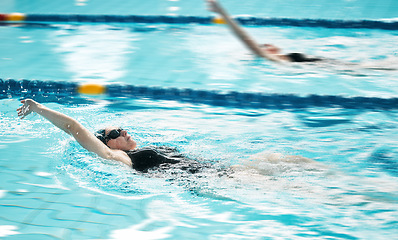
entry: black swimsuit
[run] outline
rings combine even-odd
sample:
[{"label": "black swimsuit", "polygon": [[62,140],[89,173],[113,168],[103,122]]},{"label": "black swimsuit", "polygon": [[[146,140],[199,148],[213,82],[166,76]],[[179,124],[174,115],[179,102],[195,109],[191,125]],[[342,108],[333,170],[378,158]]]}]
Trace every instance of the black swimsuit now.
[{"label": "black swimsuit", "polygon": [[183,170],[190,173],[196,173],[202,170],[202,169],[210,167],[209,164],[201,163],[197,161],[187,158],[181,154],[176,151],[176,149],[165,147],[157,147],[156,149],[152,147],[145,147],[140,149],[128,151],[126,152],[130,158],[132,162],[132,166],[136,171],[147,173],[151,169],[160,169],[164,170],[166,169],[175,168]]},{"label": "black swimsuit", "polygon": [[231,177],[232,169],[208,162],[201,162],[187,158],[180,153],[176,149],[165,147],[147,147],[126,152],[132,161],[132,168],[148,177],[160,178],[164,178],[171,183],[186,187],[191,192],[195,194],[201,194],[201,192],[205,191],[207,186],[206,179],[210,176],[227,177]]}]

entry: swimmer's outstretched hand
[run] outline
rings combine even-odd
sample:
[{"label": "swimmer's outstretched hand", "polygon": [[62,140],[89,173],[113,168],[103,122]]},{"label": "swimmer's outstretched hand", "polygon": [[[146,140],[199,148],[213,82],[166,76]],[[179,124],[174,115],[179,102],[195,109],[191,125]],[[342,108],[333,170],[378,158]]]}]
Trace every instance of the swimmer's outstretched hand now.
[{"label": "swimmer's outstretched hand", "polygon": [[24,99],[26,100],[21,100],[21,102],[23,105],[17,109],[18,115],[21,119],[22,119],[31,113],[34,109],[34,108],[38,103],[31,99]]},{"label": "swimmer's outstretched hand", "polygon": [[222,10],[222,9],[219,3],[215,0],[206,0],[207,4],[208,10],[216,13],[220,13]]}]

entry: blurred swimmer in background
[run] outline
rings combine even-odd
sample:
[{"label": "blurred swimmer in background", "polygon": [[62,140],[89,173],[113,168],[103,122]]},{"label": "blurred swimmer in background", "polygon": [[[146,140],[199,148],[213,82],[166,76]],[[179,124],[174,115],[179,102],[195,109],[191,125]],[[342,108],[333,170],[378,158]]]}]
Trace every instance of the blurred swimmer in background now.
[{"label": "blurred swimmer in background", "polygon": [[255,55],[272,61],[279,62],[318,62],[324,60],[321,58],[310,57],[304,54],[300,53],[294,53],[282,54],[281,49],[271,44],[259,44],[233,19],[230,16],[223,8],[220,3],[215,0],[207,0],[208,8],[209,10],[214,12],[220,14],[232,31],[251,51]]}]

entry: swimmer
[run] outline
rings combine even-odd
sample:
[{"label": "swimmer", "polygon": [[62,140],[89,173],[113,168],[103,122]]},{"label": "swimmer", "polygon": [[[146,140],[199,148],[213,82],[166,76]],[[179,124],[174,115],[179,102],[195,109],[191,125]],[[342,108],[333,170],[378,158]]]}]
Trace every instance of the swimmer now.
[{"label": "swimmer", "polygon": [[138,148],[135,140],[129,134],[126,130],[118,127],[107,127],[94,133],[91,132],[76,120],[66,115],[48,108],[33,100],[29,99],[20,101],[23,105],[17,109],[18,115],[21,119],[34,112],[44,117],[54,125],[75,138],[80,145],[87,150],[96,154],[100,157],[106,159],[120,162],[134,169],[138,174],[142,174],[147,177],[158,178],[166,178],[174,183],[185,186],[193,193],[214,198],[224,198],[213,192],[202,182],[207,181],[209,186],[215,183],[219,180],[228,183],[244,184],[245,188],[251,184],[262,186],[266,190],[270,187],[266,182],[270,185],[269,178],[282,174],[283,175],[292,169],[302,171],[308,173],[315,171],[325,172],[325,168],[313,160],[305,157],[269,153],[265,152],[250,156],[236,165],[225,166],[221,163],[212,163],[188,158],[173,148],[167,147],[148,147]]},{"label": "swimmer", "polygon": [[31,113],[35,112],[44,117],[57,127],[64,131],[75,138],[79,144],[87,150],[95,153],[102,158],[117,161],[127,165],[140,172],[146,173],[149,170],[155,168],[166,170],[172,166],[188,173],[197,173],[211,166],[185,157],[172,148],[166,147],[157,147],[156,149],[151,147],[137,148],[137,143],[124,129],[115,127],[109,127],[99,130],[94,134],[74,119],[66,115],[48,108],[30,99],[20,101],[23,105],[17,109],[18,116],[22,119]]},{"label": "swimmer", "polygon": [[209,10],[221,15],[233,32],[251,51],[254,55],[276,62],[318,62],[323,60],[321,58],[317,58],[309,57],[301,53],[296,53],[282,54],[281,49],[271,44],[259,44],[250,36],[245,32],[243,28],[239,26],[237,22],[229,16],[229,15],[216,0],[206,0],[208,5]]},{"label": "swimmer", "polygon": [[[164,178],[171,183],[186,187],[191,193],[216,199],[223,199],[230,200],[235,198],[224,195],[219,187],[225,184],[232,184],[232,186],[242,186],[246,189],[262,189],[267,193],[274,184],[275,176],[281,182],[284,178],[277,175],[291,174],[288,172],[302,172],[307,175],[315,172],[327,172],[326,168],[311,159],[299,156],[293,156],[263,152],[248,157],[236,165],[225,165],[221,163],[202,161],[188,158],[173,148],[167,147],[146,147],[138,148],[135,139],[125,130],[118,127],[107,127],[96,132],[92,133],[80,123],[71,117],[51,109],[31,99],[26,99],[21,101],[23,105],[17,108],[18,116],[22,119],[34,112],[44,117],[54,125],[73,137],[85,149],[96,154],[102,158],[122,163],[132,168],[139,174],[152,178]],[[284,183],[284,188],[289,188],[289,181]],[[299,189],[295,184],[292,189]]]}]

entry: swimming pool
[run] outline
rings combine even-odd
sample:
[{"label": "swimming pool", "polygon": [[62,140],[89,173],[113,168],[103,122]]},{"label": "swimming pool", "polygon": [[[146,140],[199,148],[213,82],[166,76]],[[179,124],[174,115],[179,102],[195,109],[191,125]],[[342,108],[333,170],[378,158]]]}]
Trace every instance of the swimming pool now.
[{"label": "swimming pool", "polygon": [[[187,101],[184,97],[158,98],[145,94],[137,97],[113,95],[57,97],[50,93],[35,93],[34,97],[47,106],[77,119],[93,131],[110,124],[127,128],[142,146],[163,145],[174,147],[189,157],[216,164],[241,166],[233,178],[209,176],[170,182],[167,177],[148,178],[135,173],[124,166],[107,162],[85,151],[74,141],[39,116],[29,116],[24,122],[17,119],[15,111],[22,96],[33,96],[30,92],[6,91],[1,93],[0,154],[1,183],[0,196],[0,236],[7,239],[204,239],[393,239],[397,234],[398,205],[396,132],[398,117],[397,107],[382,103],[368,104],[376,97],[378,102],[395,98],[397,91],[396,50],[397,32],[392,30],[370,29],[339,29],[275,26],[247,27],[256,39],[273,41],[288,51],[303,51],[310,54],[330,57],[346,62],[361,63],[360,67],[342,64],[337,66],[282,66],[255,59],[221,25],[182,24],[102,23],[34,23],[22,25],[7,25],[0,27],[1,78],[56,81],[89,82],[108,84],[185,89],[199,89],[204,91],[265,93],[277,104],[257,107],[243,104],[215,104],[211,101]],[[313,159],[317,163],[287,162],[273,154],[298,155]],[[311,94],[322,98],[329,95],[333,104],[311,104]],[[262,161],[247,158],[260,152],[268,156]],[[74,8],[55,4],[54,12]],[[299,104],[291,96],[301,97],[305,100]],[[372,69],[368,67],[387,67],[394,70]],[[97,1],[74,1],[90,5]],[[191,8],[181,7],[181,11],[189,12]],[[292,100],[279,102],[282,96]]]}]

